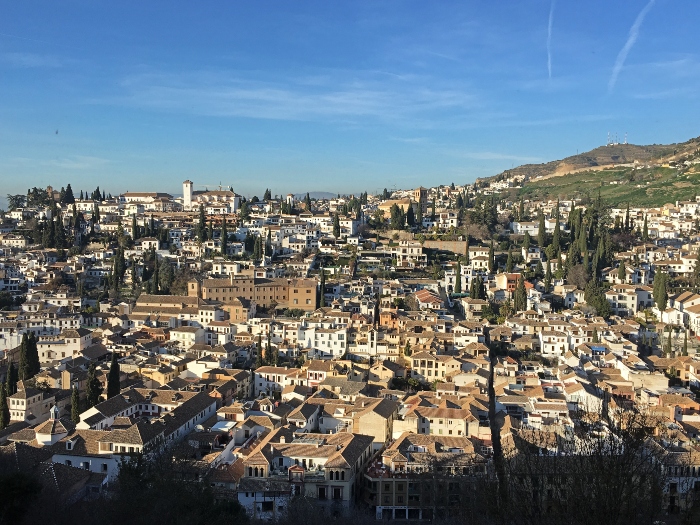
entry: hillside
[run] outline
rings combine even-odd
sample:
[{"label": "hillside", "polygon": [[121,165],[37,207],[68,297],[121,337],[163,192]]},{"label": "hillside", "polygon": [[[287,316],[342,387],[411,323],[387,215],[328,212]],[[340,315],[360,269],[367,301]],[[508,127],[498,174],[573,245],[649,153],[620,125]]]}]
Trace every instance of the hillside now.
[{"label": "hillside", "polygon": [[601,146],[590,151],[567,157],[563,159],[540,164],[526,164],[503,172],[490,179],[499,179],[505,176],[524,176],[530,181],[540,178],[563,175],[589,169],[599,169],[616,165],[636,162],[644,164],[650,163],[659,164],[691,154],[700,148],[700,136],[683,143],[664,145],[648,145],[618,144],[607,146]]},{"label": "hillside", "polygon": [[684,169],[664,167],[653,167],[637,169],[631,168],[611,168],[599,170],[590,170],[526,183],[524,187],[519,189],[518,194],[526,199],[550,199],[595,198],[599,192],[604,202],[609,206],[622,207],[628,203],[633,206],[647,206],[654,207],[685,200],[695,200],[695,196],[700,194],[700,163]]},{"label": "hillside", "polygon": [[518,195],[527,199],[556,198],[564,199],[593,197],[599,193],[607,205],[616,206],[628,203],[635,205],[658,206],[678,200],[695,199],[695,195],[700,193],[700,164],[685,165],[685,161],[700,161],[700,137],[679,144],[642,146],[629,144],[619,144],[599,147],[587,152],[549,163],[524,165],[499,174],[496,178],[518,175],[527,176],[524,186],[517,190]]}]

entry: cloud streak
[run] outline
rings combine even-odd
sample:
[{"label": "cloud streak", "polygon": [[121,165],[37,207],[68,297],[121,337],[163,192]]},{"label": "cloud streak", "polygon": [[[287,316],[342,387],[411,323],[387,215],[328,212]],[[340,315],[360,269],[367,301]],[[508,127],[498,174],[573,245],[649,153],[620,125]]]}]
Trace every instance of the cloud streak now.
[{"label": "cloud streak", "polygon": [[618,76],[623,66],[630,51],[636,42],[642,24],[644,19],[654,4],[656,0],[650,0],[639,13],[630,29],[626,43],[620,51],[615,62],[611,76],[608,85],[608,92],[611,93],[613,91],[617,81]]},{"label": "cloud streak", "polygon": [[0,54],[0,61],[14,67],[23,68],[58,68],[64,66],[64,61],[52,56],[29,53],[8,52],[6,53]]},{"label": "cloud streak", "polygon": [[356,122],[367,119],[375,119],[397,123],[432,123],[435,115],[464,115],[480,105],[478,97],[459,84],[430,82],[424,78],[388,77],[383,73],[374,71],[336,72],[331,71],[313,77],[313,82],[309,83],[309,77],[294,77],[260,80],[248,72],[233,71],[222,72],[194,71],[172,74],[157,72],[127,77],[121,84],[121,93],[112,98],[90,101],[99,104],[115,104],[152,110],[215,117],[237,117],[274,120]]},{"label": "cloud streak", "polygon": [[552,56],[551,45],[552,31],[554,15],[556,0],[552,0],[550,5],[550,9],[548,22],[547,43],[547,60],[548,76],[550,80],[552,76]]}]

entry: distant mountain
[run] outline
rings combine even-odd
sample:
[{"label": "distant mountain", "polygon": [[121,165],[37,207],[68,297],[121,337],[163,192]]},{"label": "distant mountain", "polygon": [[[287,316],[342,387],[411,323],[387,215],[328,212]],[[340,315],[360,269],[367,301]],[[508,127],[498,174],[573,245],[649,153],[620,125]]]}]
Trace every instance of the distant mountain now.
[{"label": "distant mountain", "polygon": [[[309,192],[310,199],[315,199],[326,200],[336,198],[338,194],[329,192],[316,191],[314,192]],[[295,200],[303,200],[306,196],[306,192],[300,193],[294,195]]]},{"label": "distant mountain", "polygon": [[510,175],[524,175],[531,181],[537,178],[554,177],[582,171],[595,170],[622,164],[629,164],[636,161],[640,163],[658,163],[667,162],[694,153],[700,146],[700,136],[683,143],[664,145],[649,145],[617,144],[601,146],[587,152],[574,155],[563,159],[540,164],[526,164],[503,172],[485,180],[491,180]]}]

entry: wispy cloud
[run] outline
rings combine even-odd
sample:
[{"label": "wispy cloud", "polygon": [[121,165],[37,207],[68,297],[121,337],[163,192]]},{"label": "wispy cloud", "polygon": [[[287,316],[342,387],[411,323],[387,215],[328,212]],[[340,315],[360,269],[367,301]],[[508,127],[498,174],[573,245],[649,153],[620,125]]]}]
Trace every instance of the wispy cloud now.
[{"label": "wispy cloud", "polygon": [[419,144],[428,142],[430,140],[426,137],[389,137],[391,141],[401,142],[409,144]]},{"label": "wispy cloud", "polygon": [[445,153],[458,157],[475,160],[496,161],[512,161],[524,163],[529,163],[542,162],[541,158],[537,157],[495,152],[491,151],[480,151],[472,152],[456,150],[451,150]]},{"label": "wispy cloud", "polygon": [[95,169],[111,162],[107,159],[91,156],[74,155],[69,157],[54,159],[48,162],[52,166],[64,169],[81,170]]},{"label": "wispy cloud", "polygon": [[609,93],[613,91],[619,74],[631,49],[634,45],[638,37],[640,29],[644,19],[654,4],[656,0],[650,0],[639,13],[630,29],[626,43],[620,51],[615,62],[611,76],[609,80],[608,89]]},{"label": "wispy cloud", "polygon": [[674,88],[657,91],[642,92],[633,95],[633,98],[643,100],[653,100],[674,99],[680,97],[687,97],[685,96],[695,97],[697,91],[691,87],[680,87],[678,88]]},{"label": "wispy cloud", "polygon": [[226,72],[195,71],[195,72],[172,74],[159,72],[130,76],[121,83],[122,93],[113,98],[93,101],[97,103],[119,104],[155,110],[208,116],[307,121],[329,120],[354,123],[359,119],[372,118],[395,122],[415,122],[421,118],[429,122],[431,115],[449,113],[463,114],[479,105],[478,97],[463,85],[449,84],[435,80],[376,71],[359,71],[349,72],[325,71],[315,75],[268,80],[260,80],[251,72],[232,71]]},{"label": "wispy cloud", "polygon": [[69,156],[51,159],[40,159],[24,157],[15,157],[8,159],[8,165],[13,166],[27,168],[56,168],[70,170],[88,170],[100,168],[112,162],[108,159],[92,156],[76,155]]},{"label": "wispy cloud", "polygon": [[0,61],[13,67],[26,68],[57,68],[61,67],[66,63],[62,60],[51,55],[42,55],[31,53],[8,52],[0,54]]},{"label": "wispy cloud", "polygon": [[547,42],[547,60],[548,76],[551,80],[552,74],[552,52],[551,47],[552,31],[554,15],[556,0],[551,0],[549,15],[548,23]]}]

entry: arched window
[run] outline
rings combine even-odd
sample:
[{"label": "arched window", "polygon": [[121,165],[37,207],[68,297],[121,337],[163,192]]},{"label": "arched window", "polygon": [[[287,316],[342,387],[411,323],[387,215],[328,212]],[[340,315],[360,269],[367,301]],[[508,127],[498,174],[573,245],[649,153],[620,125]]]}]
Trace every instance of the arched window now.
[{"label": "arched window", "polygon": [[248,475],[251,476],[253,475],[253,468],[251,467],[249,467],[248,471]]},{"label": "arched window", "polygon": [[255,477],[258,477],[258,467],[255,467],[254,471],[255,473]]},{"label": "arched window", "polygon": [[343,471],[341,471],[341,480],[344,480],[345,478],[345,472]]}]

